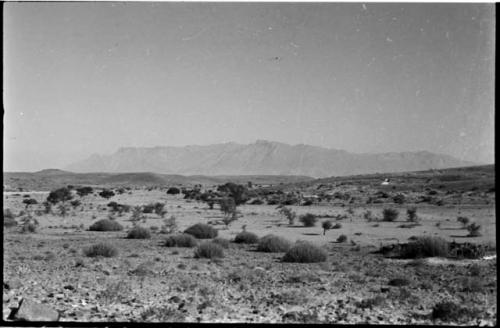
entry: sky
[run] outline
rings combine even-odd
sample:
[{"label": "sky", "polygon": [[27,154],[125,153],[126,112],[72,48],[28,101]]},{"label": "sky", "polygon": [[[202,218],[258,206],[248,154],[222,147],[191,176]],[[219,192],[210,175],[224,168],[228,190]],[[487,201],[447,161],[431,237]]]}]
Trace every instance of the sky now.
[{"label": "sky", "polygon": [[375,153],[425,150],[479,163],[494,163],[494,75],[495,21],[494,4],[410,3],[142,3],[95,2],[79,3],[44,2],[38,3],[4,3],[3,36],[4,171],[35,171],[48,168],[60,168],[94,154],[110,154],[122,147],[205,145],[225,142],[252,143],[259,139],[296,144],[307,144],[359,153]]}]

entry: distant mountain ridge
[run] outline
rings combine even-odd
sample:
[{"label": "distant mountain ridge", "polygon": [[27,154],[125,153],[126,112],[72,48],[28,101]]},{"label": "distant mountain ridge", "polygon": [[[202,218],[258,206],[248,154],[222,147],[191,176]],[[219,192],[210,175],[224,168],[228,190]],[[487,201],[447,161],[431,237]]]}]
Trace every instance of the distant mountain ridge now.
[{"label": "distant mountain ridge", "polygon": [[212,176],[217,175],[294,175],[309,176],[318,178],[334,176],[343,176],[359,174],[414,171],[432,169],[438,169],[476,165],[476,163],[459,160],[448,155],[436,154],[427,151],[371,154],[356,154],[345,151],[301,144],[297,145],[290,145],[283,143],[262,140],[258,140],[254,143],[245,145],[231,142],[227,143],[202,146],[193,145],[181,147],[125,147],[110,155],[92,155],[88,159],[72,164],[63,169],[74,172],[103,172],[114,173],[137,172],[150,172],[163,174],[200,175]]}]

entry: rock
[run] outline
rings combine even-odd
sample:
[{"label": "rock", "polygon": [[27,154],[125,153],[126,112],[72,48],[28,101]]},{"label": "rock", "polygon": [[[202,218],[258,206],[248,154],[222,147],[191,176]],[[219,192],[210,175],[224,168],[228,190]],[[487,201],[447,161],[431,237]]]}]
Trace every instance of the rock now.
[{"label": "rock", "polygon": [[15,309],[11,312],[11,316],[13,316],[14,320],[25,321],[58,321],[60,317],[58,312],[52,308],[46,305],[40,304],[28,299],[22,299],[19,304],[19,308]]}]

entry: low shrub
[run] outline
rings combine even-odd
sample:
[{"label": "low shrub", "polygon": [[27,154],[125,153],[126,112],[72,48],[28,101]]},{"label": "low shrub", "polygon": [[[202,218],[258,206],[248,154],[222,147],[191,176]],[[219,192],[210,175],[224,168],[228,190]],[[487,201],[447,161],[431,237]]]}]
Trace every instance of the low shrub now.
[{"label": "low shrub", "polygon": [[282,259],[283,262],[309,263],[319,262],[323,262],[327,260],[327,255],[326,251],[310,243],[306,242],[297,242],[294,246],[289,249]]},{"label": "low shrub", "polygon": [[164,246],[169,247],[195,247],[198,243],[198,241],[192,235],[184,233],[184,234],[171,235],[166,238],[164,242]]},{"label": "low shrub", "polygon": [[314,227],[317,221],[317,217],[313,214],[309,213],[302,215],[299,217],[299,221],[302,222],[305,227]]},{"label": "low shrub", "polygon": [[342,243],[347,241],[347,236],[345,235],[341,235],[337,238],[337,242],[340,243]]},{"label": "low shrub", "polygon": [[220,238],[222,237],[219,237],[215,238],[211,241],[219,245],[225,249],[228,249],[230,244],[230,241],[228,239]]},{"label": "low shrub", "polygon": [[94,223],[89,227],[89,231],[119,231],[123,230],[123,226],[114,220],[106,219],[102,219]]},{"label": "low shrub", "polygon": [[114,246],[104,242],[100,242],[102,243],[95,244],[90,246],[86,248],[84,248],[83,253],[88,257],[95,257],[99,256],[108,257],[113,257],[118,255],[118,251]]},{"label": "low shrub", "polygon": [[218,233],[216,229],[209,225],[208,224],[198,223],[186,229],[184,232],[193,236],[198,239],[209,239],[217,237]]},{"label": "low shrub", "polygon": [[468,217],[460,216],[458,218],[457,216],[457,221],[462,224],[465,229],[470,221],[470,219]]},{"label": "low shrub", "polygon": [[223,258],[224,254],[222,246],[218,244],[211,241],[206,241],[201,244],[195,249],[194,256],[196,258],[210,258],[208,259],[217,258]]},{"label": "low shrub", "polygon": [[395,221],[398,217],[399,213],[397,210],[390,208],[385,208],[383,211],[383,221],[391,222]]},{"label": "low shrub", "polygon": [[421,236],[407,244],[407,247],[403,249],[401,256],[404,258],[411,258],[434,257],[445,257],[449,255],[449,245],[447,241],[440,237],[426,236]]},{"label": "low shrub", "polygon": [[270,234],[265,236],[260,239],[257,248],[258,251],[265,252],[285,252],[289,250],[291,246],[291,243],[287,240],[285,238]]},{"label": "low shrub", "polygon": [[254,244],[258,242],[258,236],[255,234],[250,232],[244,231],[235,236],[234,242],[237,243],[250,244]]},{"label": "low shrub", "polygon": [[404,277],[397,277],[392,279],[388,282],[389,287],[390,286],[395,286],[397,287],[410,285],[410,280]]},{"label": "low shrub", "polygon": [[131,229],[127,235],[127,238],[132,239],[149,239],[151,236],[150,230],[147,228],[136,226],[132,230]]},{"label": "low shrub", "polygon": [[341,223],[337,223],[330,229],[341,229],[342,228],[342,224]]}]

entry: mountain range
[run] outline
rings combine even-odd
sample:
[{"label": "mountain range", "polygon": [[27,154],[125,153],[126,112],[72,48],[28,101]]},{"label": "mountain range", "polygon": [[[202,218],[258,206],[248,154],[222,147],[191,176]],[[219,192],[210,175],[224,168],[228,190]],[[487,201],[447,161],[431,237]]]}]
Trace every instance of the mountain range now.
[{"label": "mountain range", "polygon": [[192,145],[180,147],[131,147],[121,148],[113,154],[107,155],[94,154],[87,159],[69,165],[65,169],[74,172],[106,172],[110,173],[133,172],[149,172],[163,174],[196,175],[298,175],[318,178],[334,176],[343,176],[360,174],[414,171],[432,169],[437,169],[477,165],[477,163],[459,160],[448,155],[437,154],[426,151],[410,152],[397,152],[373,154],[363,154],[351,153],[346,151],[301,144],[297,145],[262,140],[258,140],[254,143],[248,144],[226,143],[202,146]]}]

